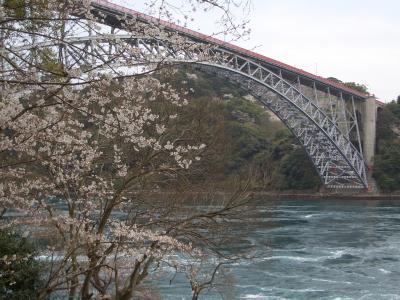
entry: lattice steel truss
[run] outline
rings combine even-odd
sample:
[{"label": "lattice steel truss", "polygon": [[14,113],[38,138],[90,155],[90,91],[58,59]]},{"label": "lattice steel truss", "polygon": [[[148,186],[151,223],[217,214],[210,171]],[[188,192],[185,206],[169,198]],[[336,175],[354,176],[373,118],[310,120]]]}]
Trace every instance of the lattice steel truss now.
[{"label": "lattice steel truss", "polygon": [[[256,59],[235,53],[220,46],[212,46],[189,40],[178,45],[158,38],[129,35],[102,34],[67,38],[61,42],[53,41],[18,47],[9,51],[5,49],[10,60],[18,63],[20,69],[29,68],[29,63],[34,57],[34,50],[43,47],[50,47],[56,49],[65,67],[70,70],[81,68],[101,71],[102,68],[111,68],[117,73],[131,69],[136,73],[150,70],[150,65],[189,63],[194,64],[204,71],[227,78],[245,89],[279,117],[292,132],[306,151],[317,171],[324,185],[329,188],[367,188],[366,168],[362,153],[359,126],[353,98],[344,99],[342,94],[330,93],[329,86],[325,92],[316,88],[316,84],[305,84],[300,78],[284,76],[279,69],[264,64]],[[11,76],[14,68],[10,67],[8,72],[6,76]],[[44,85],[47,79],[43,78]]]}]

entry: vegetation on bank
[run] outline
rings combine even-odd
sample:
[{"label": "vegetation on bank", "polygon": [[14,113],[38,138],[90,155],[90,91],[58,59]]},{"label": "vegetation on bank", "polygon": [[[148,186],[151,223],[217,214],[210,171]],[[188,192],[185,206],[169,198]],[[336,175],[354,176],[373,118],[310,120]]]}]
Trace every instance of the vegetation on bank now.
[{"label": "vegetation on bank", "polygon": [[[271,114],[244,92],[222,79],[208,77],[203,74],[191,70],[178,72],[173,81],[177,85],[184,83],[192,89],[191,100],[186,109],[186,117],[181,120],[182,124],[190,119],[201,126],[196,129],[197,133],[202,133],[210,143],[206,157],[196,164],[198,177],[192,178],[195,182],[201,182],[207,179],[213,183],[217,182],[221,186],[229,186],[238,176],[243,179],[248,178],[251,183],[251,187],[256,190],[318,190],[321,184],[316,172],[303,149],[285,126],[274,118]],[[400,190],[400,97],[378,110],[376,154],[374,161],[373,176],[382,192],[389,192]],[[345,85],[365,93],[369,93],[365,85],[344,81]],[[328,78],[335,81],[343,82],[334,78]]]},{"label": "vegetation on bank", "polygon": [[305,152],[287,128],[250,96],[225,80],[214,77],[210,78],[203,74],[192,70],[184,70],[177,73],[172,83],[177,86],[186,85],[191,91],[189,104],[185,109],[185,113],[179,119],[180,126],[186,126],[189,122],[196,139],[208,141],[207,152],[202,159],[195,164],[197,172],[190,179],[196,183],[212,182],[222,187],[228,187],[239,178],[250,181],[252,189],[259,190],[317,190],[320,185],[320,180]]},{"label": "vegetation on bank", "polygon": [[382,191],[387,192],[392,192],[400,189],[400,95],[395,102],[394,100],[385,106],[382,109],[378,111],[377,132],[376,154],[374,164],[374,170],[373,175]]}]

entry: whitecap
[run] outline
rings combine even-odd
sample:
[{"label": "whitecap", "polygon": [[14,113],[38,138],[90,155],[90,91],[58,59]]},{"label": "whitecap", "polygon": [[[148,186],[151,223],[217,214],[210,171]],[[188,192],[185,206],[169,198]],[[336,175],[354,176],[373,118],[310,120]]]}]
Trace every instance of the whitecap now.
[{"label": "whitecap", "polygon": [[268,257],[261,259],[264,260],[291,260],[303,262],[315,262],[319,260],[321,258],[311,258],[296,256],[270,256],[272,257]]},{"label": "whitecap", "polygon": [[342,250],[338,250],[336,251],[332,251],[330,252],[332,255],[326,258],[340,258],[342,255],[347,254],[351,254],[349,253],[348,253]]},{"label": "whitecap", "polygon": [[266,274],[264,275],[280,278],[297,278],[301,276],[297,275],[286,275],[273,273],[266,271],[264,271],[263,274]]},{"label": "whitecap", "polygon": [[393,273],[391,271],[381,268],[378,270],[385,274],[388,274]]},{"label": "whitecap", "polygon": [[268,299],[266,295],[262,294],[247,294],[242,297],[240,298],[245,299]]},{"label": "whitecap", "polygon": [[338,281],[326,279],[314,278],[310,279],[313,281],[323,282],[334,283],[346,284],[350,285],[354,283],[351,282],[345,281]]},{"label": "whitecap", "polygon": [[283,288],[275,287],[271,289],[273,290],[280,291],[288,292],[286,291],[301,293],[318,292],[326,292],[325,290],[309,288],[302,289],[288,288]]},{"label": "whitecap", "polygon": [[371,294],[366,294],[359,298],[360,300],[363,299],[390,299],[394,300],[396,299],[400,299],[400,296],[397,294],[377,294],[369,293]]}]

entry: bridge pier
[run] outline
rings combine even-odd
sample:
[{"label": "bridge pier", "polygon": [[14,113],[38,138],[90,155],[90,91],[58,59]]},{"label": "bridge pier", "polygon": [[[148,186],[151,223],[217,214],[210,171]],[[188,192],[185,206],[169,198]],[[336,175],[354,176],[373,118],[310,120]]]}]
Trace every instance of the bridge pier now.
[{"label": "bridge pier", "polygon": [[363,152],[364,158],[368,166],[368,167],[372,167],[373,163],[373,158],[375,154],[376,132],[377,111],[376,98],[372,96],[368,98],[363,102],[362,107],[362,120],[361,120],[363,127],[362,135],[363,147]]}]

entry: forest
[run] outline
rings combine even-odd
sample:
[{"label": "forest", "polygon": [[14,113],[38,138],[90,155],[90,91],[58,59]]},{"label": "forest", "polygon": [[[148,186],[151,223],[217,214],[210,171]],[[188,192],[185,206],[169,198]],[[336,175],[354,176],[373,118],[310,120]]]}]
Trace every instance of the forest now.
[{"label": "forest", "polygon": [[196,183],[212,182],[222,188],[229,188],[235,180],[249,181],[253,190],[269,191],[290,190],[303,190],[316,191],[320,186],[320,181],[318,176],[304,151],[290,132],[274,115],[263,107],[253,98],[226,80],[215,77],[211,78],[193,70],[181,70],[174,76],[173,83],[177,86],[184,84],[191,90],[189,105],[185,109],[185,114],[180,116],[182,126],[190,120],[194,131],[208,141],[207,152],[204,159],[198,161],[193,167],[199,170],[191,179]]},{"label": "forest", "polygon": [[[192,90],[191,99],[186,110],[187,117],[201,125],[198,129],[213,139],[207,150],[210,152],[206,159],[200,161],[195,165],[203,171],[198,174],[205,174],[213,183],[217,182],[221,188],[227,187],[238,178],[242,180],[250,180],[252,189],[263,191],[318,191],[321,186],[318,176],[303,149],[286,127],[269,112],[262,107],[255,99],[228,82],[218,78],[211,78],[193,70],[182,70],[175,75],[174,82],[179,86],[183,82]],[[376,154],[374,161],[373,176],[377,182],[380,192],[392,192],[400,189],[400,96],[378,110]],[[368,92],[365,86],[352,82],[344,82],[345,85],[363,92]],[[193,179],[196,183],[206,179],[199,176]],[[332,77],[336,81],[344,83]]]},{"label": "forest", "polygon": [[391,192],[400,190],[400,95],[395,102],[394,100],[387,104],[381,109],[378,110],[377,134],[376,153],[374,165],[373,175],[377,182],[380,188],[384,192]]}]

